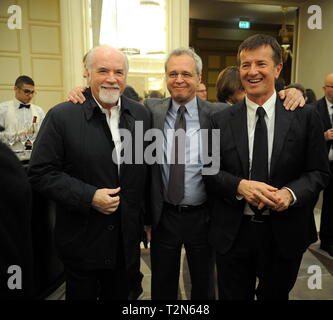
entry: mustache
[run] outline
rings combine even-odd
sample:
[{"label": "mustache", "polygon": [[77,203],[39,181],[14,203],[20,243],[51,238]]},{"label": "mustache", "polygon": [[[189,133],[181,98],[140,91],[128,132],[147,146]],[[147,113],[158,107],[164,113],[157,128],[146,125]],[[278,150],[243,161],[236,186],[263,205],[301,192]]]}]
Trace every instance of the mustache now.
[{"label": "mustache", "polygon": [[100,84],[100,89],[107,89],[105,88],[118,89],[119,91],[120,87],[117,85],[112,85],[106,84],[102,84],[101,86]]}]

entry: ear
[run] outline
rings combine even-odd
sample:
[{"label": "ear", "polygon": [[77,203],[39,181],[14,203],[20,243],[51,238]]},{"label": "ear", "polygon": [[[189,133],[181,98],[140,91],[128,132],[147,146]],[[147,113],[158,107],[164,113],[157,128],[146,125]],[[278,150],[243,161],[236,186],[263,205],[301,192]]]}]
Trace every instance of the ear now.
[{"label": "ear", "polygon": [[283,66],[283,64],[281,63],[277,65],[276,68],[276,74],[275,78],[277,79],[279,76],[282,70]]}]

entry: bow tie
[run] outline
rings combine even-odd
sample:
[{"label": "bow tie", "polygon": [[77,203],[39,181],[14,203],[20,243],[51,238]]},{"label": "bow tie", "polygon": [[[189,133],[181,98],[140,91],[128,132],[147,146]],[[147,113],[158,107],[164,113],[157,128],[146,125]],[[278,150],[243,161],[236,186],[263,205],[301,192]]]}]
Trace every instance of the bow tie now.
[{"label": "bow tie", "polygon": [[30,104],[20,104],[19,109],[24,108],[28,108],[29,109],[30,108]]}]

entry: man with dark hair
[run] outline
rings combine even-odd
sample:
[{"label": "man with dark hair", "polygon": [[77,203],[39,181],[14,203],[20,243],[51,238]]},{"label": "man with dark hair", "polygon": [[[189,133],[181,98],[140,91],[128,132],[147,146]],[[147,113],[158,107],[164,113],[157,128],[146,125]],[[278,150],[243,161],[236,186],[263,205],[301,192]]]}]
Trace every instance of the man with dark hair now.
[{"label": "man with dark hair", "polygon": [[26,85],[24,84],[29,85],[34,87],[35,85],[34,81],[29,77],[24,75],[23,76],[19,76],[16,80],[15,83],[15,87],[18,88],[22,88],[22,86]]},{"label": "man with dark hair", "polygon": [[139,102],[139,96],[138,94],[132,86],[128,85],[127,84],[123,94],[127,97],[135,101]]},{"label": "man with dark hair", "polygon": [[[285,110],[275,90],[275,81],[282,69],[281,48],[275,39],[266,35],[255,35],[245,40],[239,47],[238,58],[241,80],[246,93],[246,99],[212,116],[212,128],[219,129],[220,143],[216,146],[220,152],[220,172],[213,176],[206,176],[206,184],[209,192],[213,197],[213,201],[209,239],[216,252],[216,258],[220,299],[239,300],[253,300],[256,295],[258,300],[277,299],[288,299],[289,292],[294,286],[303,254],[309,245],[317,240],[317,236],[313,213],[313,202],[329,180],[329,170],[319,115],[312,106],[307,105],[292,112]],[[256,278],[260,281],[256,288]]]},{"label": "man with dark hair", "polygon": [[30,103],[34,95],[36,94],[34,81],[30,77],[22,75],[16,79],[14,89],[15,93],[15,97],[13,100],[7,101],[0,103],[0,126],[4,127],[6,132],[10,132],[15,134],[19,132],[25,132],[32,124],[34,117],[38,129],[44,118],[45,114],[42,108],[34,104]]},{"label": "man with dark hair", "polygon": [[230,104],[231,105],[236,103],[242,100],[245,96],[245,92],[240,80],[239,71],[238,67],[234,66],[228,66],[219,73],[216,83],[217,99],[218,101]]}]

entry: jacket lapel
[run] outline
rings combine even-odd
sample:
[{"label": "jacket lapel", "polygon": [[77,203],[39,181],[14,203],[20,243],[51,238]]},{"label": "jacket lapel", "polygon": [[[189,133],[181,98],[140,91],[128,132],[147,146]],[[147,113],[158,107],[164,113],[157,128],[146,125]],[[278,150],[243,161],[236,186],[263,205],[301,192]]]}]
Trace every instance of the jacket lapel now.
[{"label": "jacket lapel", "polygon": [[165,121],[166,115],[171,103],[171,99],[169,98],[167,99],[161,100],[160,103],[156,104],[154,107],[156,112],[153,113],[153,123],[154,121],[153,127],[159,129],[163,132],[164,128]]},{"label": "jacket lapel", "polygon": [[273,173],[280,156],[283,146],[287,137],[292,120],[294,116],[294,112],[285,110],[280,99],[277,97],[275,108],[275,117],[274,136],[272,154],[271,158],[270,173],[271,177]]},{"label": "jacket lapel", "polygon": [[209,107],[205,102],[198,98],[197,97],[198,110],[200,126],[201,129],[209,129],[210,127],[210,110],[208,109]]},{"label": "jacket lapel", "polygon": [[328,111],[326,102],[325,97],[321,99],[318,104],[319,108],[318,108],[324,123],[324,129],[326,129],[326,130],[332,127],[329,114]]},{"label": "jacket lapel", "polygon": [[232,117],[230,123],[231,128],[233,136],[239,156],[243,171],[244,177],[249,177],[249,153],[248,140],[247,117],[247,110],[245,102],[245,98],[243,101],[233,106],[232,113]]}]

